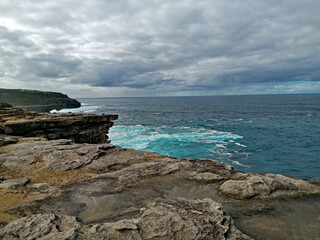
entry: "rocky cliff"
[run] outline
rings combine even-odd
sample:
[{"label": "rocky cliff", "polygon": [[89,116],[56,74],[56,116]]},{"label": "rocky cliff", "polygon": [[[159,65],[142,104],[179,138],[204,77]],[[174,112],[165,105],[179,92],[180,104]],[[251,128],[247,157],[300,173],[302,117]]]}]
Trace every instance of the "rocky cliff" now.
[{"label": "rocky cliff", "polygon": [[17,108],[9,107],[0,107],[0,134],[4,134],[12,136],[35,137],[43,137],[50,140],[57,139],[70,139],[74,142],[81,143],[102,143],[106,142],[108,132],[109,128],[113,125],[113,121],[117,119],[118,115],[101,115],[79,114],[40,114],[34,113]]},{"label": "rocky cliff", "polygon": [[[42,125],[38,122],[39,116],[29,116],[24,112],[25,119],[19,115],[19,120],[14,120],[22,123],[26,121],[28,128],[41,125],[41,134],[30,135],[32,131],[18,132],[25,136],[13,136],[14,129],[12,120],[3,121],[5,133],[1,135],[2,146],[0,152],[0,239],[253,239],[320,239],[320,182],[313,180],[302,180],[278,174],[256,174],[235,171],[231,166],[217,161],[204,159],[178,159],[150,152],[145,152],[122,148],[108,143],[76,143],[73,135],[61,137],[60,132],[54,140],[49,140],[46,128],[52,133],[60,123],[63,129],[73,126],[66,127],[66,117],[44,115],[39,118],[51,120]],[[83,122],[83,115],[72,115],[70,122]],[[100,116],[89,115],[97,120]]]},{"label": "rocky cliff", "polygon": [[61,93],[55,92],[47,92],[31,90],[15,89],[0,89],[0,102],[5,102],[17,107],[27,110],[35,111],[40,112],[48,112],[54,109],[59,110],[63,108],[77,108],[82,105],[76,100],[70,98],[66,95]]}]

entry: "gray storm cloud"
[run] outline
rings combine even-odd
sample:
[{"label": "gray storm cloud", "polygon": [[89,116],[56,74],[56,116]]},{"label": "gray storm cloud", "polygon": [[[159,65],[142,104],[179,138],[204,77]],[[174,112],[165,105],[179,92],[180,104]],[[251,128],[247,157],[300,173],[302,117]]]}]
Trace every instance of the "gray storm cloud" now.
[{"label": "gray storm cloud", "polygon": [[48,84],[53,87],[55,83],[92,87],[133,89],[133,90],[158,92],[184,92],[217,90],[228,93],[228,89],[246,86],[257,86],[261,84],[272,84],[308,82],[318,82],[320,74],[320,18],[318,12],[320,1],[247,1],[205,1],[140,1],[136,0],[120,1],[8,1],[0,1],[0,85],[19,88],[19,84],[28,87],[40,86],[44,89]]}]

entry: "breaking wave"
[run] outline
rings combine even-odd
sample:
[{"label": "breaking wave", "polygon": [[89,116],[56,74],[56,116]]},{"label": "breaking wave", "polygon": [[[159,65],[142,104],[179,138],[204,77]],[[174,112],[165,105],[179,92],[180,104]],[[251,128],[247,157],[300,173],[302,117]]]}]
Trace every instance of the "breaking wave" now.
[{"label": "breaking wave", "polygon": [[81,107],[78,108],[62,109],[58,111],[56,110],[49,111],[52,113],[70,113],[68,112],[75,113],[95,113],[99,111],[100,106],[96,105],[91,105],[83,103],[81,103]]},{"label": "breaking wave", "polygon": [[154,127],[138,125],[130,126],[118,125],[111,128],[108,135],[113,144],[126,148],[133,148],[137,150],[150,151],[156,152],[160,154],[169,155],[174,157],[207,158],[214,159],[218,156],[226,158],[230,158],[233,154],[228,151],[228,145],[233,144],[236,140],[244,138],[242,136],[228,132],[217,131],[215,130],[210,130],[203,128],[183,127],[161,126]]}]

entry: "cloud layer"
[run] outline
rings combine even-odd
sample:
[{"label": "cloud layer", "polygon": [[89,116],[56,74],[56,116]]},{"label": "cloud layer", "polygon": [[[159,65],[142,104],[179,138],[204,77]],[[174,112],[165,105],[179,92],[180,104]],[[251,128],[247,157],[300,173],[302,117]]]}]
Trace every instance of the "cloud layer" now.
[{"label": "cloud layer", "polygon": [[28,88],[63,91],[78,96],[109,96],[184,95],[256,93],[267,92],[295,92],[312,90],[320,92],[320,16],[318,12],[320,5],[318,0],[297,1],[249,0],[240,1],[200,0],[181,1],[157,0],[143,1],[135,0],[57,1],[5,0],[0,2],[0,87],[21,88]]}]

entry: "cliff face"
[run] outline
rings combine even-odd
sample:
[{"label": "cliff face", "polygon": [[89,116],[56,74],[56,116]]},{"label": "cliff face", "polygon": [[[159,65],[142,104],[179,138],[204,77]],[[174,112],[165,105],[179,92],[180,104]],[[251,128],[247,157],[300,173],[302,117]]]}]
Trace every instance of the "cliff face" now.
[{"label": "cliff face", "polygon": [[74,142],[81,143],[105,143],[107,139],[108,130],[113,125],[113,121],[117,119],[118,115],[99,115],[77,114],[40,114],[34,113],[17,108],[9,107],[0,107],[0,134],[4,134],[13,136],[34,137],[43,137],[50,140],[59,139],[70,139]]},{"label": "cliff face", "polygon": [[[314,239],[320,237],[320,181],[303,180],[277,174],[256,174],[235,171],[231,166],[217,161],[205,159],[178,159],[154,153],[126,149],[106,143],[97,144],[105,133],[102,129],[117,116],[34,114],[12,108],[5,108],[0,125],[2,129],[0,136],[0,239],[232,239]],[[78,144],[77,136],[85,136]]]},{"label": "cliff face", "polygon": [[11,89],[0,89],[0,102],[5,102],[17,107],[27,110],[35,111],[40,112],[48,112],[54,109],[59,110],[66,108],[77,108],[82,105],[76,100],[70,98],[66,95],[61,93],[53,92],[47,92],[31,90]]}]

